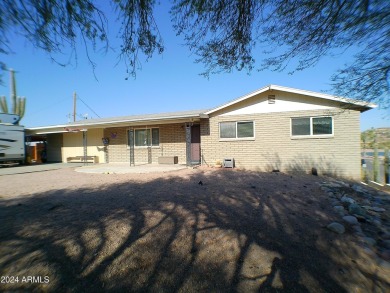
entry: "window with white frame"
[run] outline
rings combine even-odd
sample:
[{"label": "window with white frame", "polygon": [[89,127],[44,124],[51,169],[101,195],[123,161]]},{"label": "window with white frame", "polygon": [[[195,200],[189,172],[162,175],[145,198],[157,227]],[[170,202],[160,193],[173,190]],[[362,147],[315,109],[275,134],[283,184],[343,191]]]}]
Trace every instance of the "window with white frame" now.
[{"label": "window with white frame", "polygon": [[223,139],[235,139],[254,138],[254,122],[252,121],[240,121],[236,122],[220,122],[220,138]]},{"label": "window with white frame", "polygon": [[333,135],[333,117],[303,117],[301,118],[291,118],[291,136],[318,136]]},{"label": "window with white frame", "polygon": [[144,147],[153,146],[159,146],[159,141],[160,137],[159,136],[159,128],[150,128],[146,129],[135,129],[134,132],[134,145],[137,147],[141,147],[146,146]]}]

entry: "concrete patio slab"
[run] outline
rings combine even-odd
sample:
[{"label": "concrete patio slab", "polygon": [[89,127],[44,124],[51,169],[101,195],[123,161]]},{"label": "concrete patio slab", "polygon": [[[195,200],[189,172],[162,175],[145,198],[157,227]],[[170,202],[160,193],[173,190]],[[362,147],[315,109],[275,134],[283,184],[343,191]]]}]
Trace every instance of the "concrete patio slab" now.
[{"label": "concrete patio slab", "polygon": [[87,173],[108,174],[121,174],[134,173],[138,174],[149,173],[166,172],[175,171],[185,169],[188,167],[185,165],[181,165],[177,164],[173,165],[146,164],[131,166],[127,163],[126,164],[118,163],[110,163],[108,164],[99,164],[79,167],[74,170],[77,172]]}]

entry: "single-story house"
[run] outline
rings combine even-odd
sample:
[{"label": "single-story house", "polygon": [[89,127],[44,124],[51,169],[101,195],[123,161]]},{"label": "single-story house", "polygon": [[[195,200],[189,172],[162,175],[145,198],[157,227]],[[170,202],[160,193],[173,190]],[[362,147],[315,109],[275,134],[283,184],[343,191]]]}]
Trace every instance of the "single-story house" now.
[{"label": "single-story house", "polygon": [[269,85],[213,109],[167,113],[84,120],[61,125],[27,128],[27,135],[44,135],[47,142],[47,160],[66,162],[87,155],[99,163],[127,162],[131,165],[136,164],[172,162],[175,156],[178,164],[201,164],[214,165],[225,160],[240,168],[268,171],[276,170],[310,172],[314,167],[319,174],[323,174],[360,179],[361,174],[360,157],[360,113],[375,107],[375,105],[321,93],[274,85]]}]

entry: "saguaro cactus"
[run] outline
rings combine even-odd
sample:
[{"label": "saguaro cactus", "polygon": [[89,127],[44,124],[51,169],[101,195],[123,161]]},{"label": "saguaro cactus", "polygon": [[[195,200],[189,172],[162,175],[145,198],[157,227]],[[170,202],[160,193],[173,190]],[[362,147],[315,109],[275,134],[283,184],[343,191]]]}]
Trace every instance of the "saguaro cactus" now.
[{"label": "saguaro cactus", "polygon": [[22,119],[25,113],[26,99],[25,97],[17,97],[16,90],[16,86],[15,73],[13,69],[10,69],[10,80],[11,100],[12,112],[9,112],[7,101],[5,96],[1,96],[0,99],[0,106],[3,113],[17,114],[19,116],[19,120],[18,122]]},{"label": "saguaro cactus", "polygon": [[15,74],[13,69],[10,69],[10,87],[11,95],[10,95],[12,107],[12,113],[16,114],[16,109],[17,107],[16,102],[17,104],[16,89],[16,85]]},{"label": "saguaro cactus", "polygon": [[0,99],[0,106],[3,113],[8,113],[8,108],[7,101],[5,96],[1,96]]}]

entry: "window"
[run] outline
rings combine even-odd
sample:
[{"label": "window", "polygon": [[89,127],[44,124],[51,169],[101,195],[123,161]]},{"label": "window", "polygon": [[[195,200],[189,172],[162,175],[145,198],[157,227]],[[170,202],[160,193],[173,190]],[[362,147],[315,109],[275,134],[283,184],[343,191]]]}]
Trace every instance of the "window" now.
[{"label": "window", "polygon": [[304,118],[291,118],[291,132],[292,136],[316,136],[329,135],[333,135],[333,121],[332,117],[308,117]]},{"label": "window", "polygon": [[293,118],[292,121],[292,134],[293,136],[304,135],[310,135],[310,118]]},{"label": "window", "polygon": [[134,142],[136,147],[140,147],[145,146],[145,147],[150,146],[159,146],[159,128],[153,128],[151,129],[135,129],[135,135]]},{"label": "window", "polygon": [[152,146],[159,146],[159,128],[152,128]]},{"label": "window", "polygon": [[233,139],[240,138],[238,139],[247,138],[254,138],[254,125],[253,121],[245,121],[241,122],[221,122],[220,125],[220,138],[223,139]]},{"label": "window", "polygon": [[220,138],[236,138],[236,122],[223,122],[221,123],[220,124]]},{"label": "window", "polygon": [[318,118],[312,118],[313,130],[313,135],[326,135],[333,134],[332,125],[333,125],[331,117],[320,117]]}]

